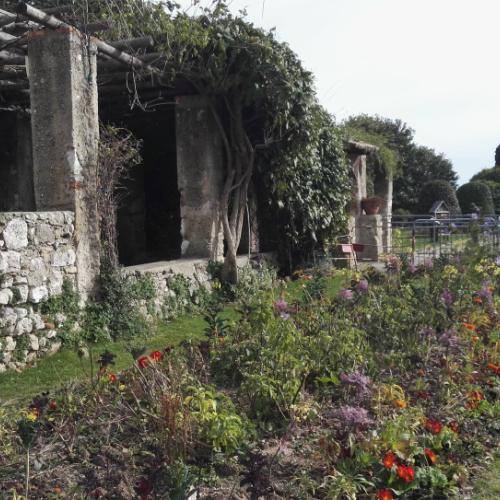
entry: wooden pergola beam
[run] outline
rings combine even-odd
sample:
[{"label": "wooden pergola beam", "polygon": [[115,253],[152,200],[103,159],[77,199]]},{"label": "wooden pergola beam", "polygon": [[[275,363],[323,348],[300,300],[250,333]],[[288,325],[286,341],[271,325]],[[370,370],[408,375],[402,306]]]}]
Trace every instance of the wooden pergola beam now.
[{"label": "wooden pergola beam", "polygon": [[[19,3],[16,8],[17,13],[35,22],[52,29],[59,29],[63,28],[70,29],[77,29],[55,17],[24,3]],[[96,38],[94,40],[97,47],[98,51],[107,56],[133,68],[144,70],[145,69],[154,72],[157,70],[147,65],[138,58],[125,53],[118,49]]]},{"label": "wooden pergola beam", "polygon": [[124,49],[132,49],[149,48],[153,46],[154,44],[153,38],[149,36],[144,37],[125,39],[116,41],[108,42],[112,47],[123,50]]},{"label": "wooden pergola beam", "polygon": [[26,61],[25,60],[25,56],[19,54],[4,50],[0,50],[0,65],[4,64],[15,65],[24,65]]}]

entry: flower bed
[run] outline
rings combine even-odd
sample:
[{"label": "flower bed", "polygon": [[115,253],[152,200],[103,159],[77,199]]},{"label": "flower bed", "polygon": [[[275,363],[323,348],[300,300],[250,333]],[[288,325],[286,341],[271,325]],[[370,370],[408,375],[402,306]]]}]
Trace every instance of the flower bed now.
[{"label": "flower bed", "polygon": [[375,498],[430,498],[465,497],[474,475],[488,464],[499,444],[500,388],[500,323],[498,318],[500,261],[476,254],[452,261],[439,260],[412,267],[394,255],[387,259],[387,272],[344,273],[344,286],[333,299],[327,293],[331,272],[296,273],[302,292],[298,298],[289,298],[285,284],[240,301],[238,321],[222,321],[216,302],[208,307],[206,339],[199,344],[187,344],[150,353],[134,352],[137,361],[133,369],[114,374],[112,353],[104,353],[98,361],[97,373],[88,384],[36,398],[24,411],[5,410],[0,422],[0,492],[25,492],[26,464],[30,464],[28,488],[35,498],[67,498],[77,494],[95,498],[185,498],[196,491],[204,498]]}]

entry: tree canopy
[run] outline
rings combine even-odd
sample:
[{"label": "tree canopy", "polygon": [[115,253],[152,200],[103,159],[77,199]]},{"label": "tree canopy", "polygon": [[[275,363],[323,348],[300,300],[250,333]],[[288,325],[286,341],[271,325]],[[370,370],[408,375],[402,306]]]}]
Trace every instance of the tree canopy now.
[{"label": "tree canopy", "polygon": [[424,214],[428,214],[434,202],[440,201],[444,201],[451,215],[460,214],[460,208],[454,187],[450,183],[444,180],[432,180],[422,185],[419,196],[419,200],[417,208],[417,213]]},{"label": "tree canopy", "polygon": [[460,186],[456,193],[459,201],[460,207],[463,213],[475,213],[479,211],[482,214],[486,215],[494,213],[494,207],[491,192],[489,187],[486,183],[479,181],[473,181]]},{"label": "tree canopy", "polygon": [[379,155],[372,155],[368,160],[369,171],[376,172],[382,168],[394,175],[394,185],[393,208],[415,213],[419,207],[419,197],[422,185],[429,181],[441,179],[448,182],[455,188],[458,177],[453,168],[452,163],[441,154],[436,153],[433,149],[415,144],[414,139],[414,131],[406,124],[400,120],[394,120],[377,116],[361,115],[348,118],[344,124],[347,134],[356,139],[366,141],[379,146],[380,150]]}]

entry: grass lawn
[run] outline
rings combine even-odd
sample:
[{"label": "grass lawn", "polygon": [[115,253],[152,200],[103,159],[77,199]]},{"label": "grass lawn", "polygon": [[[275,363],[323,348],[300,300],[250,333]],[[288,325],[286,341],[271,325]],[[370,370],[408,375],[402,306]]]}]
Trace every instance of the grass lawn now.
[{"label": "grass lawn", "polygon": [[[45,391],[52,391],[65,384],[90,377],[90,364],[89,359],[81,360],[74,350],[64,349],[52,356],[39,360],[36,367],[29,368],[20,373],[9,371],[0,375],[0,405],[12,402],[22,402],[30,399],[35,395]],[[160,321],[154,326],[154,330],[149,338],[144,339],[144,344],[148,350],[162,349],[169,345],[174,345],[188,339],[201,339],[206,325],[201,314],[192,314],[180,317],[170,322]],[[114,370],[119,371],[132,365],[133,360],[126,348],[128,343],[124,341],[101,343],[92,346],[92,357],[95,363],[101,353],[106,349],[116,355]],[[287,284],[286,297],[290,300],[301,296],[303,281],[295,281]],[[328,281],[327,294],[331,296],[337,293],[342,281],[342,276],[336,276]],[[221,315],[227,319],[234,319],[238,316],[233,305],[229,305]],[[133,343],[142,343],[140,339]]]}]

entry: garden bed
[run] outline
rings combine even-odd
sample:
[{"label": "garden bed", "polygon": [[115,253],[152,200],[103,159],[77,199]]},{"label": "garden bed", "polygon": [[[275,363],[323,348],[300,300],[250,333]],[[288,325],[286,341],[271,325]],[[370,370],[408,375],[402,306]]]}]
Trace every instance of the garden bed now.
[{"label": "garden bed", "polygon": [[[117,372],[112,352],[102,352],[90,381],[37,397],[23,409],[2,408],[0,418],[0,491],[9,498],[28,490],[32,498],[205,498],[472,498],[472,480],[492,463],[499,443],[500,389],[500,327],[498,319],[500,263],[476,249],[473,254],[452,261],[438,260],[416,268],[393,256],[387,260],[387,274],[368,269],[361,274],[344,271],[299,272],[292,287],[277,281],[271,290],[245,294],[236,306],[238,316],[228,320],[221,316],[222,305],[214,300],[206,304],[204,338],[199,342],[186,341],[137,355],[134,367]],[[326,292],[333,278],[344,285],[335,296]]]}]

